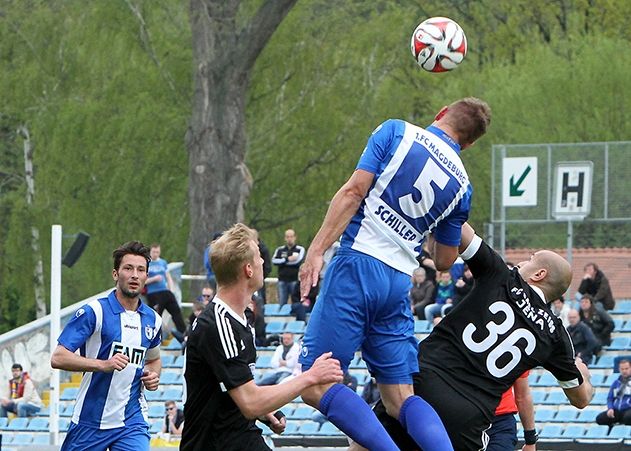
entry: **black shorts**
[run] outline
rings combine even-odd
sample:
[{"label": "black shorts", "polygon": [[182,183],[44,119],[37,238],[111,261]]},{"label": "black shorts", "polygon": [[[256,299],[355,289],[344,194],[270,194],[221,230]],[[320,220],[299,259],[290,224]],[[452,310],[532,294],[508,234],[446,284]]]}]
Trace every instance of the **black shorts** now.
[{"label": "black shorts", "polygon": [[169,290],[165,290],[157,292],[146,295],[147,303],[150,307],[156,309],[156,305],[160,309],[160,313],[165,309],[166,305],[173,302],[177,304],[177,300],[174,294]]},{"label": "black shorts", "polygon": [[[488,438],[485,431],[490,427],[490,421],[480,409],[464,397],[458,393],[435,373],[426,369],[414,376],[414,391],[434,408],[440,417],[447,431],[455,451],[472,451],[483,450],[488,442]],[[398,421],[387,414],[381,399],[374,407],[375,414],[397,445],[403,451],[414,451],[420,449]]]}]

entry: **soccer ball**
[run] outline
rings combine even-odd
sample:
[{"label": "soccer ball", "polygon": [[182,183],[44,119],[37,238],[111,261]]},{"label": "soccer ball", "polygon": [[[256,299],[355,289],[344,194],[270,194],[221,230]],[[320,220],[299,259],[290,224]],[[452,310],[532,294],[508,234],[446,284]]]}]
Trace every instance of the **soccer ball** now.
[{"label": "soccer ball", "polygon": [[467,52],[467,41],[463,30],[456,22],[448,18],[442,17],[433,17],[424,21],[415,29],[411,39],[411,51],[415,59],[422,69],[431,72],[444,72],[449,71],[457,67],[463,60]]}]

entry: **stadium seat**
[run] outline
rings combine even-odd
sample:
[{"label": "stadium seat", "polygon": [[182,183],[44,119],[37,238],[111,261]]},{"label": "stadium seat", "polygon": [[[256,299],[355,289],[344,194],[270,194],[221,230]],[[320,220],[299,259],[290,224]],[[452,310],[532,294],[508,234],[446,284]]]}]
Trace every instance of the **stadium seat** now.
[{"label": "stadium seat", "polygon": [[612,339],[612,340],[611,344],[607,347],[607,349],[612,350],[628,350],[631,346],[631,338],[626,336],[617,336]]},{"label": "stadium seat", "polygon": [[598,425],[594,424],[589,426],[588,426],[587,430],[585,434],[582,438],[598,439],[607,438],[608,434],[609,427],[604,425]]},{"label": "stadium seat", "polygon": [[603,386],[606,377],[604,374],[600,373],[593,373],[592,372],[590,381],[592,385],[592,386],[596,387],[599,386]]},{"label": "stadium seat", "polygon": [[59,416],[62,417],[70,417],[73,415],[74,409],[74,405],[70,404],[66,405],[61,405],[59,408]]},{"label": "stadium seat", "polygon": [[272,321],[266,324],[266,333],[269,334],[279,334],[283,332],[286,324],[286,322],[274,321]]},{"label": "stadium seat", "polygon": [[619,332],[631,332],[631,320],[626,320],[619,330]]},{"label": "stadium seat", "polygon": [[265,304],[264,307],[264,315],[267,316],[276,315],[279,313],[280,305],[278,304]]},{"label": "stadium seat", "polygon": [[559,425],[545,425],[542,429],[539,435],[542,438],[560,438],[562,433],[562,427]]},{"label": "stadium seat", "polygon": [[58,426],[59,432],[66,432],[68,429],[70,425],[70,420],[65,418],[60,418],[58,421]]},{"label": "stadium seat", "polygon": [[535,422],[538,423],[542,423],[549,422],[553,421],[553,420],[557,413],[557,411],[553,409],[537,409],[535,415]]},{"label": "stadium seat", "polygon": [[48,406],[43,406],[36,414],[37,416],[44,417],[48,417],[50,413],[50,410]]},{"label": "stadium seat", "polygon": [[548,372],[544,372],[534,384],[531,385],[534,387],[540,387],[557,386],[558,384],[557,379],[550,373]]},{"label": "stadium seat", "polygon": [[631,313],[631,300],[618,300],[616,303],[615,308],[611,311],[608,313],[613,314],[626,314]]},{"label": "stadium seat", "polygon": [[299,423],[295,422],[288,422],[286,426],[284,433],[283,431],[283,436],[292,435],[297,435],[298,433],[299,427]]},{"label": "stadium seat", "polygon": [[614,356],[609,354],[601,356],[600,356],[594,364],[590,366],[590,368],[597,369],[609,369],[613,367],[614,361]]},{"label": "stadium seat", "polygon": [[29,418],[23,417],[17,417],[10,421],[10,422],[6,428],[6,430],[16,431],[21,431],[26,430],[29,422]]},{"label": "stadium seat", "polygon": [[185,356],[183,355],[178,355],[180,356],[175,357],[170,364],[166,365],[167,368],[179,368],[179,369],[183,368],[185,361]]},{"label": "stadium seat", "polygon": [[531,387],[535,386],[536,383],[539,378],[539,374],[532,372],[531,372],[528,377],[528,382]]},{"label": "stadium seat", "polygon": [[366,369],[367,367],[365,362],[362,358],[361,356],[356,356],[351,362],[349,365],[349,368],[354,369]]},{"label": "stadium seat", "polygon": [[631,436],[631,426],[625,425],[615,425],[609,434],[609,438],[622,439],[629,439]]},{"label": "stadium seat", "polygon": [[145,399],[148,401],[158,401],[162,399],[162,390],[158,389],[159,390],[152,391],[146,390],[144,391]]},{"label": "stadium seat", "polygon": [[533,403],[536,404],[542,404],[547,394],[545,391],[538,390],[534,390],[530,393],[532,393]]},{"label": "stadium seat", "polygon": [[176,339],[171,339],[171,340],[167,346],[163,347],[164,350],[175,351],[181,351],[182,349],[182,344]]},{"label": "stadium seat", "polygon": [[261,369],[271,368],[271,362],[272,356],[270,355],[262,355],[260,356],[259,356],[256,362],[256,368]]},{"label": "stadium seat", "polygon": [[48,434],[44,435],[45,434],[36,434],[38,435],[34,435],[32,445],[49,445],[50,443],[50,438]]},{"label": "stadium seat", "polygon": [[318,432],[318,435],[322,435],[333,436],[343,435],[343,433],[333,424],[329,422],[327,422],[323,424]]},{"label": "stadium seat", "polygon": [[290,332],[294,334],[304,334],[305,330],[305,321],[300,320],[296,320],[296,321],[287,322],[284,332]]},{"label": "stadium seat", "polygon": [[618,319],[613,319],[614,323],[614,331],[619,331],[623,328],[625,321],[625,320],[617,318]]},{"label": "stadium seat", "polygon": [[177,402],[181,402],[182,396],[182,389],[183,388],[180,387],[176,388],[169,388],[165,390],[162,394],[161,399],[163,401],[168,401],[172,400]]},{"label": "stadium seat", "polygon": [[274,434],[273,433],[273,432],[268,426],[264,424],[259,422],[258,424],[257,422],[257,426],[261,428],[263,432],[261,433],[266,436]]},{"label": "stadium seat", "polygon": [[172,385],[170,384],[175,384],[178,379],[179,374],[175,372],[169,371],[165,371],[161,373],[160,378],[160,383],[163,384]]},{"label": "stadium seat", "polygon": [[580,425],[568,425],[563,431],[561,435],[561,438],[569,439],[573,439],[582,438],[582,437],[585,432],[585,427]]},{"label": "stadium seat", "polygon": [[414,325],[414,332],[415,334],[424,333],[428,333],[429,331],[430,326],[430,322],[426,320],[415,320]]},{"label": "stadium seat", "polygon": [[553,421],[556,422],[561,422],[570,423],[574,422],[577,417],[579,411],[574,408],[561,408],[557,413]]},{"label": "stadium seat", "polygon": [[11,443],[12,446],[24,446],[31,445],[33,441],[33,435],[31,434],[19,434],[15,436],[14,437]]},{"label": "stadium seat", "polygon": [[163,420],[158,420],[160,421],[155,421],[152,423],[151,424],[149,431],[152,435],[153,434],[161,432],[162,428]]},{"label": "stadium seat", "polygon": [[610,373],[603,382],[601,386],[607,387],[611,387],[611,386],[615,380],[616,381],[619,378],[620,374],[618,373]]},{"label": "stadium seat", "polygon": [[279,308],[278,315],[281,316],[289,316],[291,313],[291,305],[289,304],[285,304]]},{"label": "stadium seat", "polygon": [[300,426],[298,433],[301,435],[315,435],[319,432],[320,424],[315,422],[310,421],[302,424]]},{"label": "stadium seat", "polygon": [[8,424],[8,418],[6,417],[0,417],[0,429],[6,429],[6,427]]},{"label": "stadium seat", "polygon": [[173,362],[174,358],[174,356],[170,355],[162,355],[161,357],[161,361],[162,367],[167,367]]},{"label": "stadium seat", "polygon": [[68,387],[63,390],[63,391],[60,396],[60,401],[75,401],[78,394],[79,388],[75,387]]},{"label": "stadium seat", "polygon": [[607,398],[608,392],[606,391],[598,391],[594,396],[590,404],[593,405],[606,405],[607,403]]},{"label": "stadium seat", "polygon": [[27,430],[37,432],[45,432],[49,430],[49,420],[46,418],[41,417],[37,417],[32,419],[29,423],[27,427]]},{"label": "stadium seat", "polygon": [[148,412],[148,416],[151,418],[160,418],[165,416],[165,408],[163,405],[159,404],[157,405],[153,405],[149,407]]},{"label": "stadium seat", "polygon": [[309,420],[313,417],[312,416],[315,411],[316,410],[309,406],[300,406],[294,410],[289,418],[295,420]]},{"label": "stadium seat", "polygon": [[595,419],[599,411],[593,410],[582,410],[574,421],[580,423],[595,423]]},{"label": "stadium seat", "polygon": [[543,403],[549,405],[565,405],[569,404],[569,402],[563,391],[559,388],[558,390],[552,391],[547,395]]}]

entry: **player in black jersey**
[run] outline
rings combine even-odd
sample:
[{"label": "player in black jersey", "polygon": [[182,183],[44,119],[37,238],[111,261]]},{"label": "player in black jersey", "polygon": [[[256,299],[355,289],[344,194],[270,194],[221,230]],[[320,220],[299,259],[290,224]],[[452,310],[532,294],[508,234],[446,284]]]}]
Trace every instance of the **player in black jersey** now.
[{"label": "player in black jersey", "polygon": [[262,387],[256,386],[253,379],[256,355],[252,326],[247,323],[244,312],[252,296],[263,285],[263,261],[260,256],[254,232],[242,224],[237,224],[212,243],[211,263],[218,286],[217,295],[194,322],[187,344],[185,377],[187,397],[184,410],[185,420],[180,449],[185,451],[194,450],[247,450],[252,451],[269,450],[262,437],[261,430],[254,425],[257,418],[267,421],[274,432],[281,433],[285,427],[285,419],[275,417],[271,412],[290,402],[311,385],[341,382],[343,377],[339,361],[330,358],[331,353],[323,354],[311,369],[284,384]]},{"label": "player in black jersey", "polygon": [[[566,291],[571,279],[571,268],[565,259],[550,251],[539,251],[510,271],[500,256],[478,237],[469,225],[464,224],[459,251],[471,270],[475,280],[473,289],[434,329],[427,339],[419,343],[419,357],[420,371],[414,378],[414,392],[432,405],[442,419],[456,451],[485,449],[487,441],[485,430],[490,427],[495,409],[502,395],[523,372],[540,365],[553,373],[572,405],[583,409],[589,402],[593,394],[589,371],[581,359],[575,359],[571,340],[560,319],[551,312],[548,303]],[[375,412],[402,451],[419,449],[396,420],[387,415],[382,404],[378,403]],[[352,449],[360,449],[356,444]]]}]

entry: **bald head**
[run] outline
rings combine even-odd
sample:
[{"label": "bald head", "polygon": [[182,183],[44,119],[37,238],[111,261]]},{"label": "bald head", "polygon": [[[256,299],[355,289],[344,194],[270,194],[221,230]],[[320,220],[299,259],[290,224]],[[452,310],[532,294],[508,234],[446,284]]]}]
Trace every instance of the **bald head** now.
[{"label": "bald head", "polygon": [[520,274],[525,281],[540,288],[544,293],[547,300],[555,299],[561,297],[567,290],[570,284],[572,275],[570,264],[561,256],[551,251],[546,250],[542,250],[534,253],[528,261],[522,262],[518,265]]},{"label": "bald head", "polygon": [[568,321],[572,327],[573,326],[576,325],[580,321],[580,317],[578,311],[574,309],[571,309],[568,313]]}]

